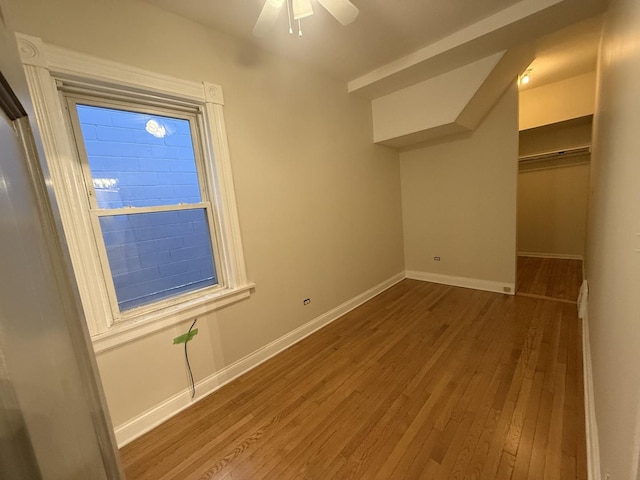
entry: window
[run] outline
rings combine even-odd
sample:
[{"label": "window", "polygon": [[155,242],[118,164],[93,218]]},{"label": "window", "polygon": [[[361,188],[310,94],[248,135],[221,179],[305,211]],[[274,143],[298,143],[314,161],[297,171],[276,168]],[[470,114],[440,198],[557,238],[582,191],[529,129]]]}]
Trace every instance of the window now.
[{"label": "window", "polygon": [[36,110],[48,166],[88,327],[98,352],[165,327],[249,297],[253,284],[247,281],[224,123],[222,91],[218,85],[184,81],[45,45],[39,39],[18,34],[22,58]]},{"label": "window", "polygon": [[138,105],[106,102],[98,98],[65,96],[81,164],[93,229],[116,321],[144,306],[219,285],[215,265],[215,225],[203,172],[205,167],[202,160],[196,116],[164,111],[162,115]]}]

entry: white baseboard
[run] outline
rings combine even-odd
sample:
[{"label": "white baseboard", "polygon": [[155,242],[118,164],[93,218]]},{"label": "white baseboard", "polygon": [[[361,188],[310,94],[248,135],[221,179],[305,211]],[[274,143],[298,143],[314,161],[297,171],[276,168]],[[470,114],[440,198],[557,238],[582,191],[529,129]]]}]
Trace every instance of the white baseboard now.
[{"label": "white baseboard", "polygon": [[579,260],[583,260],[583,255],[565,254],[548,253],[528,252],[517,252],[517,256],[530,257],[545,258],[564,259]]},{"label": "white baseboard", "polygon": [[406,273],[406,278],[442,284],[499,293],[513,295],[515,294],[515,284],[498,282],[472,278],[462,277],[426,272],[412,271],[408,270]]},{"label": "white baseboard", "polygon": [[588,304],[588,292],[589,292],[587,279],[586,281],[584,278],[580,288],[578,297],[577,301],[578,317],[584,321],[586,321],[587,316]]},{"label": "white baseboard", "polygon": [[192,401],[190,389],[186,389],[127,422],[115,428],[115,434],[118,446],[122,447],[151,430],[199,400],[207,396],[238,377],[249,371],[308,336],[396,284],[405,278],[406,273],[402,272],[390,278],[283,336],[267,345],[200,381],[196,385],[196,396]]},{"label": "white baseboard", "polygon": [[583,320],[583,361],[584,383],[585,409],[585,418],[586,440],[587,458],[588,480],[601,480],[599,441],[598,439],[594,400],[592,368],[590,344],[589,338],[588,309],[585,309]]}]

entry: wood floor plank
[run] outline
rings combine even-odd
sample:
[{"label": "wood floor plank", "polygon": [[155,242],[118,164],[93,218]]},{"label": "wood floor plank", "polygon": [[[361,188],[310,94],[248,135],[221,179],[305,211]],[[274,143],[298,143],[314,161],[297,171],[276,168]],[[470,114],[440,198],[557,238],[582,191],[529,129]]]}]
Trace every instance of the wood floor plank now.
[{"label": "wood floor plank", "polygon": [[526,416],[521,435],[515,460],[512,478],[514,480],[525,480],[529,478],[529,470],[533,449],[535,432],[537,425],[544,380],[544,372],[536,372],[533,383],[529,400],[527,404]]},{"label": "wood floor plank", "polygon": [[556,378],[550,424],[549,440],[547,445],[544,475],[544,479],[548,480],[560,478],[562,447],[563,417],[563,410],[565,391],[565,382],[566,366],[561,364],[556,371],[555,378]]},{"label": "wood floor plank", "polygon": [[[449,478],[456,479],[464,478],[464,473],[472,459],[488,416],[491,411],[491,406],[493,402],[493,397],[498,388],[502,372],[500,367],[498,367],[483,398],[476,404],[471,407],[469,411],[474,413],[474,420],[466,434],[462,448],[456,452],[452,450],[452,454],[449,458],[456,460],[451,469]],[[446,455],[443,464],[443,470],[448,470],[447,461]]]},{"label": "wood floor plank", "polygon": [[521,389],[515,402],[515,407],[511,421],[508,437],[503,449],[515,457],[518,449],[526,412],[530,397],[536,366],[544,331],[543,327],[544,319],[542,311],[549,304],[539,303],[536,307],[539,314],[535,314],[524,343],[517,371],[518,378],[522,377]]},{"label": "wood floor plank", "polygon": [[[535,298],[514,297],[410,280],[405,280],[216,392],[120,450],[128,480],[360,479],[547,479],[586,479],[586,466],[580,324],[575,315],[575,305]],[[542,282],[540,273],[570,275],[571,265],[537,267],[534,262],[520,262],[533,273],[529,285]],[[562,287],[544,291],[559,294]]]},{"label": "wood floor plank", "polygon": [[495,480],[511,480],[515,462],[515,457],[508,452],[504,452],[500,460],[495,478]]}]

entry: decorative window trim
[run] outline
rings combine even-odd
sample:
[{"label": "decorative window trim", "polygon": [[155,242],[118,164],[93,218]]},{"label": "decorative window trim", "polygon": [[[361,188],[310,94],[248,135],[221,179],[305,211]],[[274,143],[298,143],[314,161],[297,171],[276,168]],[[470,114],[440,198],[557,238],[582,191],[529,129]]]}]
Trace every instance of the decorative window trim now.
[{"label": "decorative window trim", "polygon": [[[57,200],[85,314],[96,353],[103,351],[249,297],[254,284],[247,280],[223,110],[224,100],[221,86],[206,82],[201,83],[182,80],[45,44],[40,38],[16,33],[21,58],[32,98],[53,188]],[[168,305],[126,321],[114,323],[99,259],[96,254],[90,219],[80,200],[85,193],[81,180],[69,165],[76,157],[74,141],[68,128],[61,97],[58,90],[63,85],[67,88],[102,90],[105,94],[120,92],[202,109],[203,119],[203,147],[205,158],[211,159],[210,172],[207,176],[218,221],[220,258],[215,259],[225,281],[224,287],[214,292]]]}]

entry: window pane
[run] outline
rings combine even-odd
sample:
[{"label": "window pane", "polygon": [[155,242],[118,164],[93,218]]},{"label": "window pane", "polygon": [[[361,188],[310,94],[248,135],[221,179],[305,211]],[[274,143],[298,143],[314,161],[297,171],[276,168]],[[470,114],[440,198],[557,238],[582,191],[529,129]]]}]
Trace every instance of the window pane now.
[{"label": "window pane", "polygon": [[133,214],[99,217],[118,302],[121,311],[147,304],[176,295],[214,285],[218,283],[205,209],[191,209],[176,211]]},{"label": "window pane", "polygon": [[98,206],[104,209],[199,203],[201,198],[189,120],[86,105],[76,106]]}]

